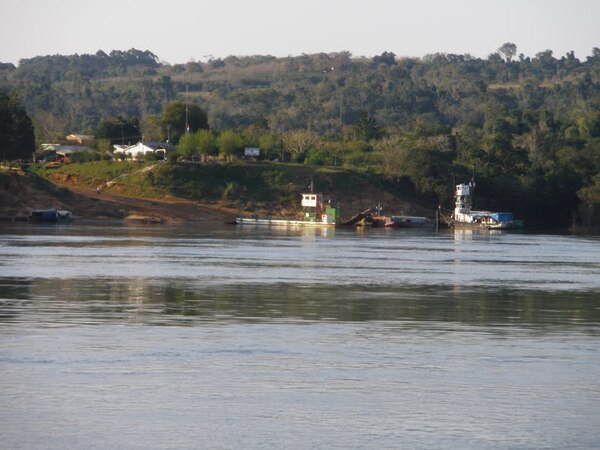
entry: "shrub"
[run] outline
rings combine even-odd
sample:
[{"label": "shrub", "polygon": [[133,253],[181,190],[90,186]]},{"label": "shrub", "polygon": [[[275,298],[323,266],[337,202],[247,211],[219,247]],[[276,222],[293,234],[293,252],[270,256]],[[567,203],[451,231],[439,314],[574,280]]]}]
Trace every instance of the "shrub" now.
[{"label": "shrub", "polygon": [[85,151],[83,152],[76,152],[71,154],[70,158],[72,162],[77,163],[94,161],[98,161],[102,159],[100,153],[96,152],[89,152]]},{"label": "shrub", "polygon": [[240,190],[241,192],[240,185],[236,182],[228,182],[223,192],[222,197],[223,201],[230,200],[239,196]]},{"label": "shrub", "polygon": [[305,164],[318,165],[322,166],[325,165],[334,165],[335,159],[333,155],[332,155],[326,150],[322,148],[313,148],[309,150],[307,155],[304,161]]},{"label": "shrub", "polygon": [[177,162],[180,156],[179,152],[177,151],[167,152],[166,158],[168,162]]}]

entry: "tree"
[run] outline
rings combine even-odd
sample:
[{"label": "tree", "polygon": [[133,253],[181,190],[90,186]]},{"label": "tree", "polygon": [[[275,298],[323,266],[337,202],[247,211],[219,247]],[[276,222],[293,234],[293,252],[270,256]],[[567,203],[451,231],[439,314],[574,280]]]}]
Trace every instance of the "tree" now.
[{"label": "tree", "polygon": [[399,136],[394,136],[385,138],[376,143],[375,149],[380,158],[382,166],[383,172],[385,175],[391,178],[402,175],[402,167],[403,159],[405,156],[403,149],[404,139]]},{"label": "tree", "polygon": [[450,137],[446,136],[418,137],[410,136],[396,136],[383,139],[376,144],[376,152],[381,155],[384,172],[387,176],[394,178],[406,177],[413,185],[417,194],[436,197],[438,201],[446,201],[449,195],[448,182],[450,178],[452,162],[456,156]]},{"label": "tree", "polygon": [[217,151],[217,141],[213,133],[209,130],[201,130],[197,132],[197,139],[198,149],[199,153],[205,157],[212,155]]},{"label": "tree", "polygon": [[356,139],[361,139],[365,141],[376,140],[381,138],[383,134],[382,130],[377,124],[375,120],[365,111],[360,111],[358,119],[354,122],[352,126],[354,133]]},{"label": "tree", "polygon": [[162,141],[169,138],[168,134],[165,132],[162,121],[161,117],[157,115],[148,115],[143,119],[142,128],[142,132],[145,140],[150,141]]},{"label": "tree", "polygon": [[[163,114],[163,124],[168,130],[171,142],[177,144],[180,138],[186,131],[190,132],[195,132],[199,130],[209,128],[207,116],[203,109],[196,104],[182,101],[175,101],[166,107]],[[186,124],[188,129],[186,130]]]},{"label": "tree", "polygon": [[240,151],[243,145],[241,137],[235,132],[230,130],[225,130],[227,131],[223,131],[217,139],[217,145],[219,150],[219,154],[223,156],[229,160],[239,151]]},{"label": "tree", "polygon": [[591,64],[598,63],[600,63],[600,48],[596,47],[593,47],[592,50],[592,55],[587,57],[587,62]]},{"label": "tree", "polygon": [[308,150],[309,148],[313,146],[316,140],[316,136],[311,132],[300,130],[296,130],[294,131],[287,132],[283,135],[282,139],[285,149],[290,153],[295,155],[295,159],[302,159],[304,155]]},{"label": "tree", "polygon": [[522,148],[513,146],[513,134],[515,131],[514,126],[507,120],[503,118],[498,118],[491,124],[491,128],[484,142],[484,149],[486,153],[486,158],[485,163],[492,174],[501,177],[507,174],[519,175],[522,172],[526,163],[526,154]]},{"label": "tree", "polygon": [[24,108],[22,108],[16,98],[10,96],[2,90],[0,90],[0,158],[7,160],[29,158],[35,150],[35,140],[34,129],[31,121]]},{"label": "tree", "polygon": [[334,155],[330,154],[326,149],[319,147],[313,147],[308,151],[305,159],[303,164],[316,165],[334,165],[335,161]]},{"label": "tree", "polygon": [[490,63],[500,63],[502,62],[502,58],[500,54],[497,52],[495,52],[488,55],[487,61]]},{"label": "tree", "polygon": [[504,56],[505,61],[509,63],[510,63],[517,52],[517,46],[513,43],[508,42],[503,44],[499,49],[498,47],[498,53]]},{"label": "tree", "polygon": [[96,129],[95,138],[99,140],[109,140],[113,144],[132,144],[141,140],[141,136],[139,122],[137,118],[126,119],[121,116],[102,120]]},{"label": "tree", "polygon": [[382,65],[390,66],[395,65],[396,65],[396,55],[392,52],[390,52],[384,51],[381,55],[373,57],[373,64],[377,66]]},{"label": "tree", "polygon": [[280,137],[276,136],[272,134],[265,134],[260,137],[259,142],[259,147],[261,152],[267,159],[271,159],[277,157],[283,160],[285,156],[283,150],[283,144]]},{"label": "tree", "polygon": [[197,133],[186,133],[180,137],[178,148],[179,153],[182,157],[187,159],[191,159],[199,153],[198,142],[198,137]]}]

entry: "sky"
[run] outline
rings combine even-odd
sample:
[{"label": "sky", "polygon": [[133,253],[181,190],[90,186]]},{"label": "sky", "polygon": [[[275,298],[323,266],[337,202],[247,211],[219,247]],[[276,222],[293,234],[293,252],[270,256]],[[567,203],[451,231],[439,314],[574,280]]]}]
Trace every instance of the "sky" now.
[{"label": "sky", "polygon": [[325,52],[349,51],[353,56],[374,56],[386,51],[395,53],[399,57],[420,57],[437,52],[463,54],[484,58],[508,41],[517,45],[517,53],[532,57],[539,52],[551,49],[557,58],[572,50],[583,61],[594,47],[600,47],[600,0],[287,0],[170,0],[166,1],[144,0],[0,0],[0,62],[17,64],[20,59],[53,54],[69,55],[128,49],[149,50],[162,61],[173,64],[230,56],[269,55],[280,57]]}]

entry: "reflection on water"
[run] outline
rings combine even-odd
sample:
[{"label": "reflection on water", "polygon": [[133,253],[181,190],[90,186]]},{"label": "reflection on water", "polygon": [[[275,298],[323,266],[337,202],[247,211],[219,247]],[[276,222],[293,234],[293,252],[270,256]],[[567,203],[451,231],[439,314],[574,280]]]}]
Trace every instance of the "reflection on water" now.
[{"label": "reflection on water", "polygon": [[562,325],[598,322],[600,295],[600,240],[593,237],[551,236],[465,230],[447,231],[437,234],[430,231],[366,230],[346,230],[303,228],[219,227],[210,229],[137,227],[86,227],[8,228],[0,238],[1,291],[0,318],[2,322],[78,323],[193,323],[199,320],[326,320],[335,321],[414,320],[451,321],[476,324]]},{"label": "reflection on water", "polygon": [[448,232],[437,234],[431,232],[355,231],[337,230],[331,235],[323,236],[319,230],[302,229],[235,227],[204,230],[186,229],[111,228],[101,229],[83,227],[48,236],[32,232],[2,236],[0,259],[1,275],[7,278],[80,279],[84,278],[173,279],[196,280],[201,286],[231,284],[269,284],[288,283],[305,285],[424,286],[441,286],[447,289],[504,288],[524,290],[564,291],[579,290],[596,291],[600,289],[600,242],[596,239],[565,236],[547,236],[483,233],[465,235]]},{"label": "reflection on water", "polygon": [[322,321],[432,321],[455,322],[474,325],[527,326],[563,326],[600,325],[600,296],[595,292],[565,292],[518,291],[507,289],[466,289],[426,286],[305,285],[286,283],[272,284],[240,284],[203,286],[200,281],[172,280],[122,279],[75,279],[58,281],[51,279],[2,279],[0,286],[4,300],[0,308],[0,323],[51,323],[55,325],[85,323],[128,324],[191,325],[205,321]]}]

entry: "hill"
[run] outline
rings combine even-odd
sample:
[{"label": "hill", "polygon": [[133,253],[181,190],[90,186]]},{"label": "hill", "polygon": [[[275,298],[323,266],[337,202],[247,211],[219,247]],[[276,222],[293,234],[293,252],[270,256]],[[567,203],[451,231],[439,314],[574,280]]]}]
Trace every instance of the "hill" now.
[{"label": "hill", "polygon": [[579,61],[572,52],[557,58],[550,51],[541,51],[534,58],[494,53],[487,59],[475,58],[469,55],[435,54],[419,58],[398,58],[387,52],[373,58],[355,58],[347,52],[280,58],[265,56],[234,57],[174,65],[160,63],[158,57],[150,52],[132,49],[128,51],[98,52],[93,55],[53,55],[21,60],[19,67],[0,63],[0,86],[18,94],[35,123],[39,139],[50,143],[53,132],[93,132],[103,118],[118,116],[144,118],[162,113],[165,107],[174,100],[184,98],[201,106],[207,111],[212,129],[220,130],[253,125],[262,121],[272,130],[310,129],[320,134],[341,131],[356,120],[364,110],[385,129],[406,131],[433,120],[450,127],[466,125],[482,126],[493,116],[516,109],[548,110],[558,119],[577,119],[592,111],[599,101],[598,88],[600,81],[600,50],[596,48],[586,61]]}]

